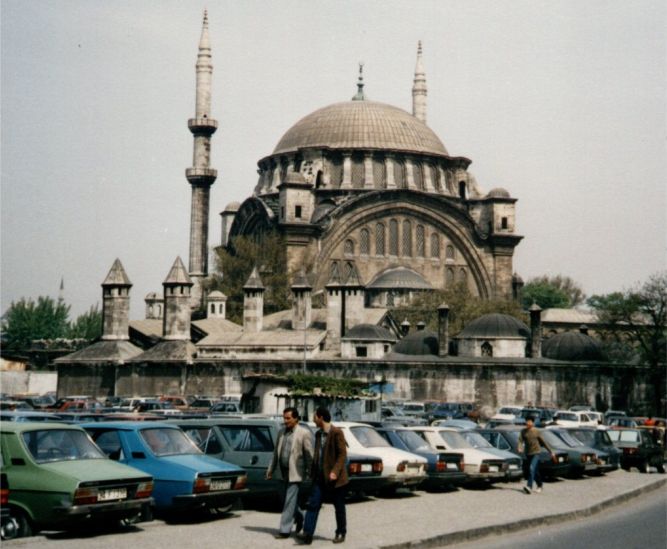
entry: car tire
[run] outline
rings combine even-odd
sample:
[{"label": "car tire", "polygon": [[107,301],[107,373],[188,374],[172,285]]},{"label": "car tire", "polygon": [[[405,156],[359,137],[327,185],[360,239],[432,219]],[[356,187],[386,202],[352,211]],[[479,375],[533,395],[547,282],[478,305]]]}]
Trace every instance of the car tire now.
[{"label": "car tire", "polygon": [[661,460],[657,465],[657,469],[658,473],[665,474],[666,472],[664,462]]},{"label": "car tire", "polygon": [[17,531],[16,538],[25,537],[29,537],[33,535],[34,529],[31,521],[27,514],[23,510],[13,508],[11,514],[16,519],[17,525]]},{"label": "car tire", "polygon": [[645,459],[638,467],[639,472],[645,474],[649,473],[649,460]]}]

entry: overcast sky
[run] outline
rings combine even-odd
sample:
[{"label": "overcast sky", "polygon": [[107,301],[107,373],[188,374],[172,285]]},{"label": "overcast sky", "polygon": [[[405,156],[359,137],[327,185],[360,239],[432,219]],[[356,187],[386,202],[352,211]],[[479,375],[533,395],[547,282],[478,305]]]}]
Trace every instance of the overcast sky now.
[{"label": "overcast sky", "polygon": [[192,165],[192,139],[186,120],[194,115],[195,63],[203,9],[208,6],[214,67],[212,111],[220,126],[212,141],[212,166],[220,173],[211,193],[210,246],[220,243],[220,213],[227,203],[248,198],[257,180],[256,161],[271,153],[278,140],[296,121],[319,107],[351,98],[356,91],[357,63],[363,60],[367,97],[409,110],[417,41],[422,39],[428,88],[428,122],[452,155],[472,158],[471,170],[484,190],[505,186],[517,200],[517,231],[525,237],[515,252],[515,270],[526,280],[535,275],[563,273],[577,280],[589,295],[623,289],[666,267],[666,10],[664,1],[335,1],[201,1],[2,0],[2,134],[1,256],[2,311],[20,297],[57,296],[61,277],[65,280],[65,298],[76,316],[102,300],[100,285],[116,257],[120,258],[132,282],[132,318],[143,318],[143,297],[150,291],[158,291],[177,255],[188,261],[190,190],[183,171]]}]

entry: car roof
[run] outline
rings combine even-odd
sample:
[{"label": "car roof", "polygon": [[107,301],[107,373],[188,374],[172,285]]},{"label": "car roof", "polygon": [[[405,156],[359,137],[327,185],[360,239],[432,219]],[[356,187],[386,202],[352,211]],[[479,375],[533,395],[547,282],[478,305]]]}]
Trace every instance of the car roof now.
[{"label": "car roof", "polygon": [[40,430],[47,430],[58,429],[75,430],[79,431],[82,430],[80,425],[75,425],[59,422],[2,422],[2,432],[20,433],[29,431]]},{"label": "car roof", "polygon": [[148,422],[144,421],[110,421],[106,422],[92,422],[79,424],[86,429],[90,428],[127,430],[129,431],[134,430],[161,428],[180,429],[177,425],[168,423],[163,421],[152,421]]}]

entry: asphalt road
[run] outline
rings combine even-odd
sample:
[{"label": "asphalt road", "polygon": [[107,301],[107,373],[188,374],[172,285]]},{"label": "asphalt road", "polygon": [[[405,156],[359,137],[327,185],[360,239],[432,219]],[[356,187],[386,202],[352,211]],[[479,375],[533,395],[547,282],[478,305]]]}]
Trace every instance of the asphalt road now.
[{"label": "asphalt road", "polygon": [[524,532],[499,536],[456,545],[448,545],[447,549],[561,549],[565,547],[569,549],[588,549],[598,547],[606,549],[664,549],[667,545],[667,490],[660,489],[593,516],[545,527],[532,528]]}]

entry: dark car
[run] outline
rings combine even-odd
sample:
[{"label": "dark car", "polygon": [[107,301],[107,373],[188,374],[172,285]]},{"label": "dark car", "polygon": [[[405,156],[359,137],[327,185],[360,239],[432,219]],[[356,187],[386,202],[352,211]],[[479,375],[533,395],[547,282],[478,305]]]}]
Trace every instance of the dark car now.
[{"label": "dark car", "polygon": [[545,426],[553,420],[553,413],[550,409],[542,408],[534,408],[524,407],[520,412],[518,417],[525,421],[527,418],[532,417],[536,426]]},{"label": "dark car", "polygon": [[663,449],[654,440],[650,432],[640,429],[614,429],[607,431],[614,445],[623,452],[620,459],[623,470],[628,470],[632,467],[638,468],[640,472],[647,473],[650,466],[655,466],[660,473],[665,473]]},{"label": "dark car", "polygon": [[569,476],[579,477],[585,474],[594,474],[598,473],[598,451],[584,445],[579,441],[571,436],[565,429],[550,427],[550,428],[541,430],[542,437],[549,446],[554,449],[567,451],[569,455],[569,461],[570,467]]},{"label": "dark car", "polygon": [[423,457],[428,460],[426,473],[427,477],[422,486],[428,489],[440,489],[464,483],[468,477],[463,470],[463,454],[454,452],[446,452],[435,450],[418,434],[411,430],[385,426],[376,430],[394,447]]},{"label": "dark car", "polygon": [[[615,447],[610,437],[607,430],[592,428],[581,427],[579,428],[568,428],[567,431],[573,436],[585,445],[601,452],[598,456],[599,460],[598,464],[601,472],[617,470],[620,466],[621,451]],[[605,460],[605,455],[609,458]]]},{"label": "dark car", "polygon": [[[491,445],[499,449],[510,451],[522,457],[522,469],[526,477],[529,464],[525,454],[520,454],[518,449],[520,432],[523,427],[518,427],[514,425],[504,425],[491,429],[482,429],[478,433],[485,438]],[[539,466],[539,472],[543,478],[551,478],[564,476],[568,473],[570,468],[569,461],[569,454],[563,450],[554,449],[553,456],[547,449],[541,448]]]}]

